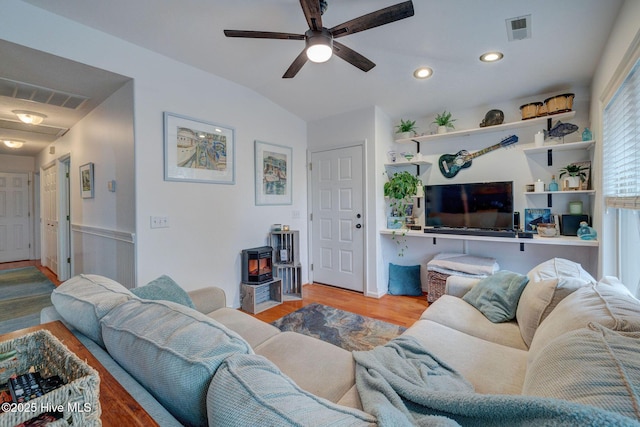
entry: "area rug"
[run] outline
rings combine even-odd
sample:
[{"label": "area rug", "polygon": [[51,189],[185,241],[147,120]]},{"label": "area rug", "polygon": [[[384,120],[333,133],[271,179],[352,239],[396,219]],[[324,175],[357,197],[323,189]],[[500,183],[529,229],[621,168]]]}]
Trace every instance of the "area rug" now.
[{"label": "area rug", "polygon": [[335,345],[349,351],[358,350],[368,350],[380,345],[383,345],[406,330],[407,328],[316,303],[312,303],[271,323],[283,331],[292,331],[317,338]]},{"label": "area rug", "polygon": [[34,267],[24,267],[15,269],[0,271],[0,334],[40,324],[40,312],[42,308],[51,305],[50,297],[55,285],[40,271]]}]

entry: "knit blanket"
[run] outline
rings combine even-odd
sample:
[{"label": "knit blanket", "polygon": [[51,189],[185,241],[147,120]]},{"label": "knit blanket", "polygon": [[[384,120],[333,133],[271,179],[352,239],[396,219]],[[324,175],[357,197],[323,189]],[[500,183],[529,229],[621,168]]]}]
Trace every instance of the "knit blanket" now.
[{"label": "knit blanket", "polygon": [[640,426],[638,422],[627,417],[593,407],[562,400],[519,395],[490,395],[475,393],[472,385],[456,371],[424,349],[414,337],[404,335],[369,351],[353,351],[356,364],[356,384],[365,411],[377,417],[380,426],[479,426],[528,426],[535,425],[558,426]]}]

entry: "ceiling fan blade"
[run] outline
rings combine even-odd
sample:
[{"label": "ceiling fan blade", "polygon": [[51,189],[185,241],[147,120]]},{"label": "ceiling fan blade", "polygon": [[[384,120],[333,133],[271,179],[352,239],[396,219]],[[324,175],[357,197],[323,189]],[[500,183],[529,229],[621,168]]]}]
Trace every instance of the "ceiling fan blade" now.
[{"label": "ceiling fan blade", "polygon": [[320,0],[299,0],[304,14],[310,29],[317,31],[321,30],[323,26],[322,22],[320,6]]},{"label": "ceiling fan blade", "polygon": [[334,48],[333,51],[336,55],[346,61],[365,72],[367,72],[377,65],[362,55],[358,53],[344,45],[334,40],[333,45]]},{"label": "ceiling fan blade", "polygon": [[296,34],[277,32],[254,31],[236,30],[224,30],[225,36],[230,37],[251,38],[274,39],[302,40],[304,40],[305,36],[300,34]]},{"label": "ceiling fan blade", "polygon": [[413,16],[414,12],[412,1],[406,1],[359,17],[334,27],[329,30],[332,35],[336,38],[366,30],[390,23]]},{"label": "ceiling fan blade", "polygon": [[287,70],[283,76],[283,78],[293,78],[300,70],[305,64],[307,60],[306,49],[304,49],[296,58]]}]

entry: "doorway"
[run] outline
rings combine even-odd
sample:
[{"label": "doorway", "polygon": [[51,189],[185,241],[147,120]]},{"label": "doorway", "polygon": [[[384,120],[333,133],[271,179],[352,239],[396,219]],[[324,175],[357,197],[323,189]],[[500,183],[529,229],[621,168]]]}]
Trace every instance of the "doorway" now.
[{"label": "doorway", "polygon": [[29,206],[29,173],[16,173],[0,172],[0,262],[9,262],[30,259],[30,229],[31,228]]},{"label": "doorway", "polygon": [[70,156],[52,162],[43,168],[41,174],[42,179],[41,186],[42,243],[41,264],[51,270],[62,281],[71,277],[71,250],[70,227],[70,180],[69,176],[70,166]]},{"label": "doorway", "polygon": [[311,159],[311,264],[313,281],[360,292],[364,292],[364,218],[363,144],[351,146],[311,152]]}]

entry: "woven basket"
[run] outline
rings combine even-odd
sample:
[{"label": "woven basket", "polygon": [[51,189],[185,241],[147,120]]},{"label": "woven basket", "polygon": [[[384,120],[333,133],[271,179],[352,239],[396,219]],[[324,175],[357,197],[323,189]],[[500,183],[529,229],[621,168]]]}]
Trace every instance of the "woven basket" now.
[{"label": "woven basket", "polygon": [[431,270],[428,270],[427,277],[427,302],[434,302],[445,293],[446,280],[450,275]]},{"label": "woven basket", "polygon": [[101,426],[101,409],[99,399],[99,388],[100,380],[98,372],[81,360],[48,331],[40,330],[9,341],[0,342],[0,354],[15,350],[16,356],[0,362],[0,383],[7,383],[11,376],[27,373],[32,366],[44,378],[57,375],[65,382],[64,386],[45,394],[26,403],[27,409],[0,413],[0,427],[11,427],[56,408],[62,407],[63,418],[48,426]]}]

